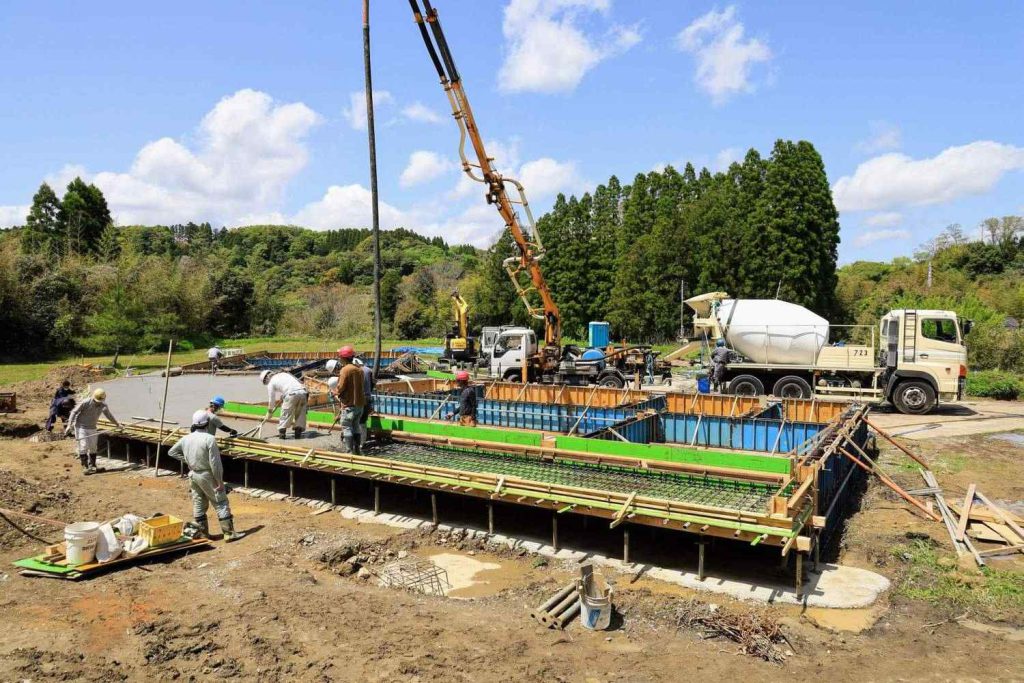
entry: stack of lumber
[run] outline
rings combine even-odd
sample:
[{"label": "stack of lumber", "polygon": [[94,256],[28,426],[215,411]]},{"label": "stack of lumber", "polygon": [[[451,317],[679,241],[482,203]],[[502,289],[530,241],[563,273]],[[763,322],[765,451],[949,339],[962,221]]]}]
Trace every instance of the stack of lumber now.
[{"label": "stack of lumber", "polygon": [[966,536],[982,542],[999,544],[999,547],[977,551],[980,556],[986,557],[1024,552],[1024,518],[996,505],[977,489],[976,485],[971,484],[962,504],[948,503],[950,509],[956,513],[959,519],[957,530],[958,538],[962,540]]}]

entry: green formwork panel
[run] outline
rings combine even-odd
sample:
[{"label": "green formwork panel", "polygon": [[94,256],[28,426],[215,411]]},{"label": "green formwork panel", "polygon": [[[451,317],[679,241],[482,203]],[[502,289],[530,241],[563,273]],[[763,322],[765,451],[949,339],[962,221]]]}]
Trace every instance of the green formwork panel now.
[{"label": "green formwork panel", "polygon": [[[375,430],[397,431],[473,440],[484,442],[501,443],[537,447],[541,446],[541,435],[537,433],[510,431],[477,427],[470,427],[440,422],[436,423],[414,421],[400,418],[390,418],[372,415],[368,425]],[[225,406],[226,411],[258,416],[266,415],[266,407],[262,405],[227,402]],[[334,422],[335,416],[332,412],[309,411],[306,418],[310,421],[329,424]],[[281,413],[277,410],[275,416]]]},{"label": "green formwork panel", "polygon": [[687,464],[775,474],[791,474],[791,460],[786,457],[731,452],[709,451],[656,444],[641,444],[593,439],[570,436],[555,437],[556,448],[566,450],[632,458],[674,462]]},{"label": "green formwork panel", "polygon": [[454,380],[456,375],[452,373],[434,370],[427,370],[426,375],[429,378],[448,380]]}]

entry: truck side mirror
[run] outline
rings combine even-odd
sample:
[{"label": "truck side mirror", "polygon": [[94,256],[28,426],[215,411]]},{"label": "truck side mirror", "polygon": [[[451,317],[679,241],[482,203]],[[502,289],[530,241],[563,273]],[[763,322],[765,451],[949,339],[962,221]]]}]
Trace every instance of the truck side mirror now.
[{"label": "truck side mirror", "polygon": [[962,320],[962,333],[965,338],[968,335],[973,327],[973,320],[964,319],[966,320]]}]

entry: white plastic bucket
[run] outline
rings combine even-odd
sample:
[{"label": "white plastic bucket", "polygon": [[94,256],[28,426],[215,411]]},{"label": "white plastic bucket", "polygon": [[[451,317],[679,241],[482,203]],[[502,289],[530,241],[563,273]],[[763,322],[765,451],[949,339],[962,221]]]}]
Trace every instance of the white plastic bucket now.
[{"label": "white plastic bucket", "polygon": [[586,628],[592,630],[606,630],[610,625],[612,613],[612,588],[598,575],[594,575],[580,581],[578,590],[580,601],[580,617],[582,625]]},{"label": "white plastic bucket", "polygon": [[99,524],[95,522],[80,522],[65,526],[66,558],[67,566],[76,566],[89,563],[94,561],[97,542],[99,537]]}]

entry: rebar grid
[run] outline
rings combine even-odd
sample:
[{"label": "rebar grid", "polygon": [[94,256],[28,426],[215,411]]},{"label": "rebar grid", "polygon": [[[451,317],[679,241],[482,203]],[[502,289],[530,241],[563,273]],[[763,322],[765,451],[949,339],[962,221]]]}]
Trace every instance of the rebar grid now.
[{"label": "rebar grid", "polygon": [[642,471],[591,464],[577,464],[564,461],[548,462],[506,454],[407,443],[392,442],[379,444],[365,449],[363,454],[424,465],[504,476],[511,476],[535,482],[569,486],[627,494],[637,491],[638,495],[670,501],[703,505],[754,513],[763,513],[775,491],[774,487],[759,483],[671,473]]},{"label": "rebar grid", "polygon": [[428,595],[445,596],[451,587],[446,570],[428,560],[397,560],[385,565],[378,575],[382,586],[404,589]]}]

